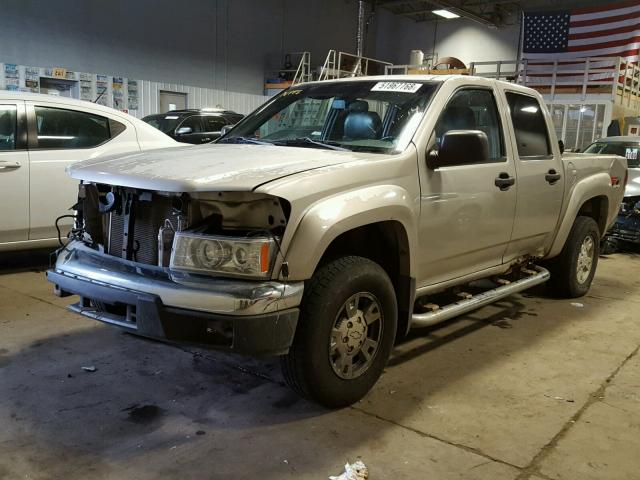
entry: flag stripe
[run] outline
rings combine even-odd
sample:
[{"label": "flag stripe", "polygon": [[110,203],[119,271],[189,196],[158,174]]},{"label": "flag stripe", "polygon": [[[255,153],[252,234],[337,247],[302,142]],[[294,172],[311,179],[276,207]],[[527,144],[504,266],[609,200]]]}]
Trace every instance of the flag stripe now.
[{"label": "flag stripe", "polygon": [[592,13],[596,13],[605,11],[614,10],[637,5],[637,0],[628,0],[628,1],[592,7],[585,7],[572,10],[575,15],[579,15]]},{"label": "flag stripe", "polygon": [[580,21],[570,21],[570,28],[590,26],[604,23],[608,23],[613,22],[630,19],[637,19],[639,15],[637,12],[633,12],[620,15],[614,16],[609,17],[605,19],[601,18],[596,18],[588,20]]},{"label": "flag stripe", "polygon": [[597,12],[584,14],[576,14],[574,10],[571,16],[573,21],[604,20],[608,17],[618,16],[640,12],[640,5],[636,4],[636,5],[624,8],[608,9]]},{"label": "flag stripe", "polygon": [[618,28],[621,27],[638,25],[639,21],[639,18],[635,18],[609,23],[604,23],[600,25],[594,25],[582,27],[574,27],[570,28],[570,32],[574,34],[585,33]]},{"label": "flag stripe", "polygon": [[585,32],[581,33],[572,33],[573,29],[570,29],[569,38],[569,45],[571,45],[572,41],[584,39],[589,39],[594,41],[589,43],[595,43],[600,41],[600,37],[605,36],[611,37],[617,35],[624,34],[628,32],[633,32],[640,31],[640,26],[637,22],[633,22],[628,25],[624,27],[605,30]]},{"label": "flag stripe", "polygon": [[[569,51],[586,51],[604,48],[623,46],[625,46],[632,42],[640,42],[640,33],[630,36],[627,34],[623,34],[617,38],[610,41],[602,42],[604,41],[586,43],[585,39],[573,42],[569,42]],[[585,43],[578,43],[583,42]]]}]

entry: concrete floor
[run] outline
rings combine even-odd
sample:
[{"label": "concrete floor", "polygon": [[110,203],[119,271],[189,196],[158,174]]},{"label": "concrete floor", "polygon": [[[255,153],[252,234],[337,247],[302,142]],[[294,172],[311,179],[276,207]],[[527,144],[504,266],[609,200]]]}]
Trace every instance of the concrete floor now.
[{"label": "concrete floor", "polygon": [[[70,300],[54,298],[42,272],[32,267],[38,260],[3,259],[0,286],[0,479],[133,479],[170,478],[322,479],[339,472],[346,461],[364,460],[370,470],[370,479],[640,479],[640,315],[640,256],[618,254],[602,260],[591,293],[576,306],[570,301],[545,298],[543,290],[515,296],[443,326],[414,332],[408,341],[397,347],[387,370],[372,392],[355,407],[329,412],[297,398],[284,387],[275,360],[265,362],[190,348],[179,348],[137,338],[71,314],[63,308]],[[82,366],[96,366],[96,372],[83,371]]]}]

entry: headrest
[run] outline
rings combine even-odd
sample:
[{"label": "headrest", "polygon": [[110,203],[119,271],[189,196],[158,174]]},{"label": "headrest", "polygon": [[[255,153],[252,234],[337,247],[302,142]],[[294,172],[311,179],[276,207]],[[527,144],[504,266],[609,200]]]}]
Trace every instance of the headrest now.
[{"label": "headrest", "polygon": [[369,106],[367,102],[363,100],[354,100],[349,104],[348,109],[349,112],[366,112],[369,110]]},{"label": "headrest", "polygon": [[382,123],[378,114],[374,112],[352,112],[347,115],[344,124],[344,138],[353,140],[368,139],[375,139],[379,138],[382,127]]}]

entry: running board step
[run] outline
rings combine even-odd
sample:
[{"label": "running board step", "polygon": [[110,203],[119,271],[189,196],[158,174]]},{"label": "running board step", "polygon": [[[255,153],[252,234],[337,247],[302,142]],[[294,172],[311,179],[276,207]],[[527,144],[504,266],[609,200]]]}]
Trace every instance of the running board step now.
[{"label": "running board step", "polygon": [[511,282],[459,301],[446,305],[425,313],[412,314],[412,327],[423,327],[433,325],[474,310],[516,293],[520,292],[547,281],[550,277],[550,273],[546,269],[536,266],[532,266],[533,270],[522,270],[529,275],[517,281]]}]

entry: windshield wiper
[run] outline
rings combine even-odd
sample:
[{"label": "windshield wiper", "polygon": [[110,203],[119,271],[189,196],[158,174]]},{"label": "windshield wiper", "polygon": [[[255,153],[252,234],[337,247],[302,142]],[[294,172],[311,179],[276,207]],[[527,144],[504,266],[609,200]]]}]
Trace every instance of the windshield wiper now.
[{"label": "windshield wiper", "polygon": [[272,145],[272,143],[267,141],[262,141],[255,138],[241,137],[226,137],[226,138],[219,139],[217,143],[240,144],[247,144],[268,145]]},{"label": "windshield wiper", "polygon": [[339,146],[337,143],[325,141],[317,141],[312,139],[308,137],[300,137],[291,139],[277,140],[273,142],[274,145],[285,146],[298,146],[302,147],[307,146],[332,150],[341,151],[350,151],[350,149]]}]

